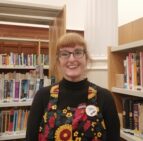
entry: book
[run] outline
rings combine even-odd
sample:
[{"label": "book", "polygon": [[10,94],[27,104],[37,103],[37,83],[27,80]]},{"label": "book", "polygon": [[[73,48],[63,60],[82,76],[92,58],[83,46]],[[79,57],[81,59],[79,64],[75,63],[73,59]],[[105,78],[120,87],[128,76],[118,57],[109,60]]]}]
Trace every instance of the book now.
[{"label": "book", "polygon": [[123,128],[129,129],[130,128],[129,125],[129,98],[123,98],[122,101],[123,109],[122,114],[123,112]]},{"label": "book", "polygon": [[8,131],[11,132],[13,131],[13,126],[14,114],[14,109],[12,107],[10,110],[10,120],[8,128]]},{"label": "book", "polygon": [[133,112],[133,103],[134,103],[133,99],[130,98],[129,101],[129,129],[133,130],[134,129],[134,125]]},{"label": "book", "polygon": [[21,80],[21,87],[20,100],[22,100],[22,101],[27,99],[29,95],[29,86],[30,80],[26,79],[22,79],[24,80]]},{"label": "book", "polygon": [[29,99],[33,99],[35,95],[36,91],[35,93],[36,87],[36,81],[33,77],[31,80],[30,78],[29,85],[29,93],[28,97]]},{"label": "book", "polygon": [[15,85],[14,91],[15,89],[14,94],[14,101],[19,101],[20,95],[20,80],[15,80],[15,82],[14,87]]}]

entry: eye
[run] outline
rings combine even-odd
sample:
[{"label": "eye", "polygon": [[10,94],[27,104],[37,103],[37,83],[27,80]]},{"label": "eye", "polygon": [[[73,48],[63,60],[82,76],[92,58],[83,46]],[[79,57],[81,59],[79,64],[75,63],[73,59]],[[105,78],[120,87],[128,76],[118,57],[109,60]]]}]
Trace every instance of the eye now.
[{"label": "eye", "polygon": [[61,52],[60,51],[60,56],[69,56],[69,52],[65,51]]},{"label": "eye", "polygon": [[83,54],[83,50],[75,50],[75,53],[76,55]]}]

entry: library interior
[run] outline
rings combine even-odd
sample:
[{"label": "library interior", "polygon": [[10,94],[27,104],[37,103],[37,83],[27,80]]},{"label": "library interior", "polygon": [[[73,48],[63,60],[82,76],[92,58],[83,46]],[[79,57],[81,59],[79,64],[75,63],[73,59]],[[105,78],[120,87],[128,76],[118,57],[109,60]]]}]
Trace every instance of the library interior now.
[{"label": "library interior", "polygon": [[[76,1],[68,0],[14,0],[0,0],[0,141],[44,141],[52,139],[56,141],[116,141],[143,141],[143,0],[138,0],[135,1],[125,0],[80,0]],[[86,85],[89,87],[87,91],[88,95],[88,102],[81,97],[82,100],[74,101],[74,94],[68,98],[61,93],[68,90],[78,95],[77,99],[80,99],[78,92],[81,93],[86,89]],[[77,82],[70,80],[71,75],[78,74],[80,67],[84,61],[87,61],[86,69],[86,76],[79,77]],[[71,40],[64,41],[63,46],[59,43],[64,35],[71,36]],[[32,117],[34,111],[42,114],[40,110],[44,110],[40,119]],[[58,127],[60,121],[58,116],[63,109],[63,115],[64,123]],[[118,132],[118,120],[114,123],[116,121],[110,116],[116,117],[116,113],[112,114],[112,110],[116,112],[119,120],[119,135]],[[47,100],[42,99],[36,95],[50,94]],[[97,100],[101,98],[100,93],[106,93],[101,103]],[[95,105],[87,103],[93,100],[97,98]],[[40,109],[48,100],[50,101],[46,103],[47,109]],[[59,95],[57,106],[53,101],[57,99],[57,93]],[[111,105],[106,103],[107,98],[111,100]],[[36,108],[36,99],[38,104],[42,106]],[[74,33],[78,37],[74,40]],[[100,129],[104,122],[104,129]],[[84,46],[83,38],[87,44]],[[74,89],[70,88],[71,82]],[[79,101],[85,102],[84,106]],[[65,103],[68,109],[64,109]],[[49,104],[53,104],[51,110]],[[88,54],[89,52],[90,60],[88,60]],[[78,59],[79,55],[84,55]],[[85,73],[83,69],[80,73]],[[103,92],[98,93],[98,89]],[[109,124],[115,124],[114,127]],[[111,97],[106,95],[107,92]],[[73,105],[77,102],[77,106]],[[34,124],[38,119],[38,123]],[[60,98],[63,98],[61,103]],[[68,60],[61,60],[64,58]],[[58,48],[58,42],[60,47]],[[51,96],[54,100],[51,100]]]}]

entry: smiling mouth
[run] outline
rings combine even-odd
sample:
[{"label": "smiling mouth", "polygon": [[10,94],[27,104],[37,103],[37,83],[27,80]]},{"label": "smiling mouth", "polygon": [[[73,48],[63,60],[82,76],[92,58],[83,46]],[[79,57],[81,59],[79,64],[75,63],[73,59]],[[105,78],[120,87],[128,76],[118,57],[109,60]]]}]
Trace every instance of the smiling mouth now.
[{"label": "smiling mouth", "polygon": [[74,69],[78,68],[78,66],[72,65],[68,66],[69,69]]}]

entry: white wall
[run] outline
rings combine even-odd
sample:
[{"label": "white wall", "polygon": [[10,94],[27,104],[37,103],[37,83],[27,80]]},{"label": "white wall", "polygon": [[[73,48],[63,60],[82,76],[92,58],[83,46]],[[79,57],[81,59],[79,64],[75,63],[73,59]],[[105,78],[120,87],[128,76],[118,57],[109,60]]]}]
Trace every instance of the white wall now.
[{"label": "white wall", "polygon": [[[33,3],[44,4],[56,6],[62,6],[66,4],[66,25],[67,29],[80,30],[84,30],[85,23],[86,7],[86,2],[89,0],[8,0],[11,1],[28,2]],[[141,17],[143,17],[143,0],[118,0],[118,24],[119,26],[123,24],[127,23]],[[93,69],[89,69],[88,75],[89,79],[90,80],[101,86],[106,87],[107,87],[107,64],[107,59],[104,59],[105,56],[104,56],[100,58],[102,59],[94,59],[93,57],[93,62],[97,62],[93,65]],[[105,68],[103,67],[104,65],[105,67]],[[98,48],[97,46],[96,49]]]},{"label": "white wall", "polygon": [[119,18],[118,23],[119,26],[132,21],[137,19],[141,17],[143,17],[143,0],[118,0],[118,20]]},{"label": "white wall", "polygon": [[[8,0],[11,1],[28,2],[33,3],[37,3],[51,5],[58,6],[62,6],[66,4],[67,10],[67,14],[66,21],[67,29],[84,30],[85,19],[86,3],[87,0]],[[118,24],[119,26],[134,20],[138,18],[143,17],[143,0],[118,0]]]},{"label": "white wall", "polygon": [[80,30],[84,30],[85,14],[85,1],[87,0],[6,0],[9,1],[26,2],[28,3],[43,4],[55,6],[62,7],[65,5],[66,5],[66,27],[67,29]]}]

